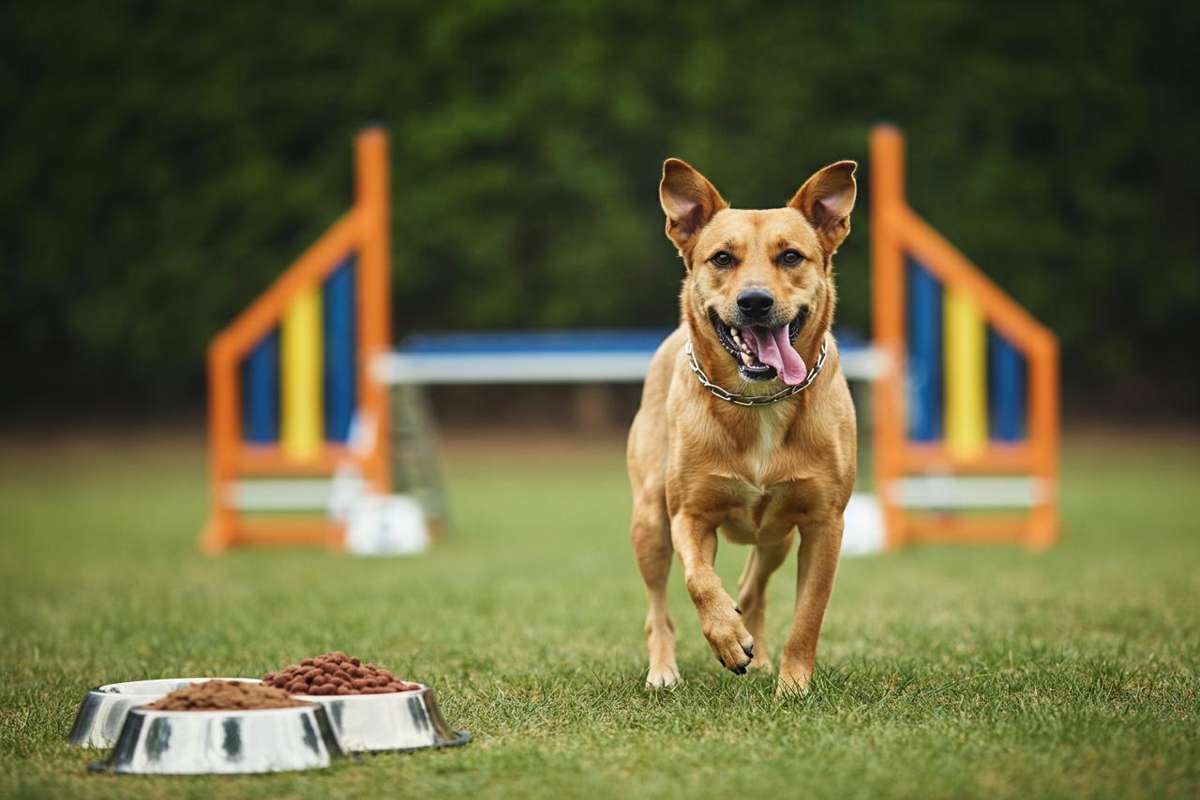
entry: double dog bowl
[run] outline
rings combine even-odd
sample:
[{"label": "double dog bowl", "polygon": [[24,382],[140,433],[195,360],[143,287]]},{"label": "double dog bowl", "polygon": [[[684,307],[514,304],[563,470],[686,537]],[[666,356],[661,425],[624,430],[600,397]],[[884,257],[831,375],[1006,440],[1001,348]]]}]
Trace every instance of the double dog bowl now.
[{"label": "double dog bowl", "polygon": [[255,773],[325,768],[347,753],[403,751],[460,745],[469,741],[469,735],[449,728],[441,714],[433,691],[428,685],[412,691],[386,694],[337,696],[295,696],[304,706],[256,710],[164,711],[142,708],[173,690],[207,678],[183,678],[110,684],[93,690],[85,697],[68,740],[81,747],[113,748],[109,758],[93,767],[98,770],[139,774]]}]

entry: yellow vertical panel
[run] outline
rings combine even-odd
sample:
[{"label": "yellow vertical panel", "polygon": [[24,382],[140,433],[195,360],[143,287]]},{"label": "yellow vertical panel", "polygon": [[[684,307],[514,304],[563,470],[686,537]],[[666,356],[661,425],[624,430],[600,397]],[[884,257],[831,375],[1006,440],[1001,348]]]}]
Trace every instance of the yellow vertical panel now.
[{"label": "yellow vertical panel", "polygon": [[972,298],[958,290],[946,287],[943,309],[944,329],[945,436],[947,449],[952,456],[967,459],[984,455],[987,443],[986,352],[986,331],[985,322],[979,308]]},{"label": "yellow vertical panel", "polygon": [[286,309],[281,326],[282,411],[281,430],[281,447],[284,455],[300,462],[318,458],[323,443],[322,330],[321,300],[319,286],[299,294]]}]

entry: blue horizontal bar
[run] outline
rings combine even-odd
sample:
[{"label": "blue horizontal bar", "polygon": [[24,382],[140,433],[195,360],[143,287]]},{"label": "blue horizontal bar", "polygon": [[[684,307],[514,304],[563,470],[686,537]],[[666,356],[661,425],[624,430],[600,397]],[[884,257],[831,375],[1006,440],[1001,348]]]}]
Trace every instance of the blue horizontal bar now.
[{"label": "blue horizontal bar", "polygon": [[[558,354],[563,353],[641,353],[654,351],[672,331],[653,329],[626,329],[622,330],[585,330],[418,333],[411,335],[398,345],[397,352],[409,355]],[[843,350],[863,346],[863,340],[850,332],[838,331],[839,345]]]}]

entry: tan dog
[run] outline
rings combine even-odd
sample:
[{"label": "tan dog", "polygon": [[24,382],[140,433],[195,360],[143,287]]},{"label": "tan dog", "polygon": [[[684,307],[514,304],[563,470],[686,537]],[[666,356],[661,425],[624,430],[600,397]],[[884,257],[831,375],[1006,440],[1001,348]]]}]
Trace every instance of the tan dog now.
[{"label": "tan dog", "polygon": [[[660,347],[652,360],[639,411],[630,430],[627,459],[633,494],[632,538],[649,605],[645,628],[649,655],[648,688],[669,687],[680,679],[665,592],[673,551],[678,553],[702,631],[723,667],[741,675],[749,668],[772,669],[764,638],[765,586],[800,534],[798,584],[794,618],[781,656],[777,693],[805,690],[813,672],[818,636],[833,584],[841,546],[843,518],[856,473],[856,416],[830,328],[836,301],[832,257],[849,232],[849,216],[856,198],[853,161],[837,162],[815,173],[783,209],[733,210],[704,176],[681,160],[669,159],[664,165],[659,197],[667,218],[666,234],[678,249],[687,269],[681,294],[681,325]],[[713,570],[718,530],[731,541],[752,546],[734,602]]]}]

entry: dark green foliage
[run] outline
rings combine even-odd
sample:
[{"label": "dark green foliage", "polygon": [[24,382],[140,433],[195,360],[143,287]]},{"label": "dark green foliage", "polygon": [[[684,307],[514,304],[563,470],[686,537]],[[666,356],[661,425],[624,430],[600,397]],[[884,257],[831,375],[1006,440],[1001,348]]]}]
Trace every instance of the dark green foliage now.
[{"label": "dark green foliage", "polygon": [[[663,235],[655,188],[662,157],[675,154],[695,163],[739,206],[781,204],[815,167],[842,157],[866,160],[867,131],[874,120],[891,119],[907,129],[912,204],[1063,337],[1068,382],[1088,401],[1130,399],[1156,380],[1155,403],[1191,411],[1198,395],[1189,340],[1200,309],[1198,107],[1187,77],[1200,14],[1185,3],[1020,4],[895,2],[832,5],[746,4],[347,3],[13,3],[0,12],[0,237],[0,332],[10,363],[4,404],[85,387],[91,396],[165,402],[199,394],[204,343],[345,208],[351,193],[349,138],[364,121],[381,121],[394,133],[396,336],[418,328],[673,325],[680,267]],[[867,325],[868,211],[865,196],[840,262],[844,324]]]}]

